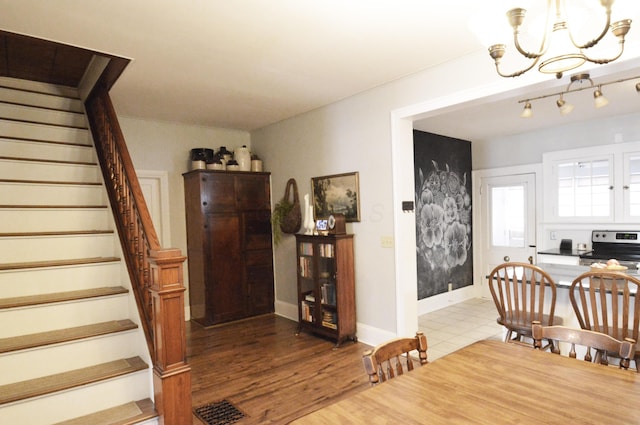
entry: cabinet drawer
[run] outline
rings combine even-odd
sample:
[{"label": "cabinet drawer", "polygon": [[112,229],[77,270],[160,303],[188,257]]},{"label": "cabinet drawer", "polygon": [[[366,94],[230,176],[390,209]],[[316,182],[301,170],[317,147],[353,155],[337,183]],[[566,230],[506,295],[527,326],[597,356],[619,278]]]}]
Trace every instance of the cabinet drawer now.
[{"label": "cabinet drawer", "polygon": [[252,250],[271,249],[271,244],[272,236],[271,232],[270,211],[268,210],[243,214],[244,226],[244,241],[246,250]]},{"label": "cabinet drawer", "polygon": [[245,257],[245,263],[248,268],[256,266],[267,266],[272,267],[273,261],[272,254],[272,250],[256,250],[254,251],[247,251]]}]

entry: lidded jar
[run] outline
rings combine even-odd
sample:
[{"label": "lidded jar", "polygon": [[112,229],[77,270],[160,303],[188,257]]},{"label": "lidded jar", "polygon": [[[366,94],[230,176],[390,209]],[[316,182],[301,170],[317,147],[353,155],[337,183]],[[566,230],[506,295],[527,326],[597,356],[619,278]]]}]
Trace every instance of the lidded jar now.
[{"label": "lidded jar", "polygon": [[238,163],[240,171],[251,171],[251,155],[249,149],[244,145],[240,148],[236,148],[234,154],[234,158]]},{"label": "lidded jar", "polygon": [[205,169],[207,163],[213,159],[213,150],[205,148],[196,148],[191,150],[190,154],[191,164],[191,169]]},{"label": "lidded jar", "polygon": [[224,164],[225,164],[232,159],[233,159],[233,155],[232,152],[228,151],[225,146],[221,146],[217,154],[220,158],[223,163]]}]

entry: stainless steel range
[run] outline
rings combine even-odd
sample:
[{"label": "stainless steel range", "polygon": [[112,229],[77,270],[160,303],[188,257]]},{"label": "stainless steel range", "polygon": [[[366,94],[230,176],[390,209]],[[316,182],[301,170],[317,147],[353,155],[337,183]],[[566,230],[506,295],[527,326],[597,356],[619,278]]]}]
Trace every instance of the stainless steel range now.
[{"label": "stainless steel range", "polygon": [[630,269],[637,269],[640,262],[640,231],[622,231],[594,230],[592,233],[592,251],[580,255],[580,265],[589,265],[596,262],[605,262],[610,259],[617,259],[621,265],[627,266]]}]

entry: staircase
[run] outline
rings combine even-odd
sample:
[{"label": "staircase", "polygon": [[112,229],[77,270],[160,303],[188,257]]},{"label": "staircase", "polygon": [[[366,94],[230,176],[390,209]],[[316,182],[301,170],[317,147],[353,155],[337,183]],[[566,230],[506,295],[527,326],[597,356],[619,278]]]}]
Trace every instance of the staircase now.
[{"label": "staircase", "polygon": [[120,259],[122,255],[91,137],[76,90],[44,84],[0,77],[0,424],[157,424],[158,420],[153,401],[152,374],[149,355],[125,265]]}]

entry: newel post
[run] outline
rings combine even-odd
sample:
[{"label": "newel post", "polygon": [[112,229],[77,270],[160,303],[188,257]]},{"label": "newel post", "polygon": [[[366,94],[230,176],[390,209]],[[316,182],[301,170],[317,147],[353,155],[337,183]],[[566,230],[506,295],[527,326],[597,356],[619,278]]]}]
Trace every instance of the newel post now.
[{"label": "newel post", "polygon": [[149,251],[149,260],[151,275],[151,285],[150,289],[153,305],[154,384],[155,404],[160,416],[159,423],[170,425],[188,425],[192,424],[191,401],[191,369],[187,363],[186,334],[184,303],[183,264],[186,258],[179,249],[161,249]]}]

